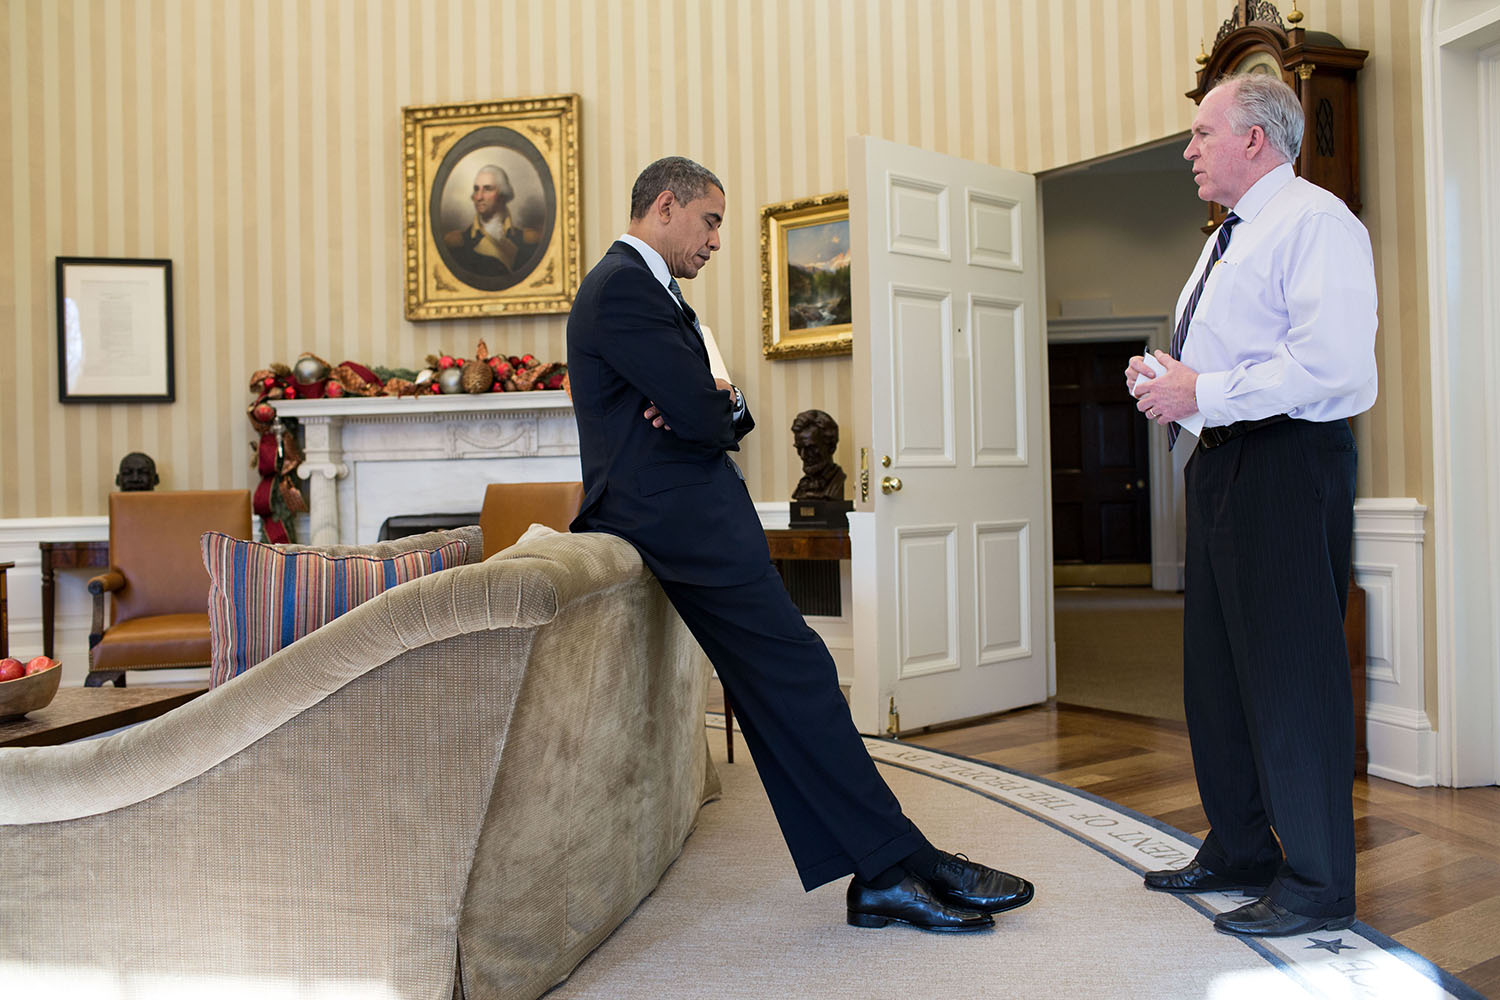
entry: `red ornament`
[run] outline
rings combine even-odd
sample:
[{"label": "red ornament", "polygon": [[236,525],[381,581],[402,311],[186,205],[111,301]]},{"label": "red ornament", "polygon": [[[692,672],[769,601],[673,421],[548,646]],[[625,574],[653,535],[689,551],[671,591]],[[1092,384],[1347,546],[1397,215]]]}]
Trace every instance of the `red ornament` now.
[{"label": "red ornament", "polygon": [[276,413],[274,407],[267,403],[260,403],[253,408],[252,413],[252,418],[259,423],[269,423],[275,419]]},{"label": "red ornament", "polygon": [[267,376],[263,378],[262,383],[264,387],[269,388],[274,386],[276,382],[275,376]]},{"label": "red ornament", "polygon": [[454,366],[455,360],[452,356],[444,355],[439,358],[439,367],[442,369],[446,369]]},{"label": "red ornament", "polygon": [[326,385],[324,389],[324,393],[325,397],[332,398],[342,397],[345,393],[344,387],[338,382],[330,380]]},{"label": "red ornament", "polygon": [[295,399],[297,395],[296,387],[288,385],[284,391],[284,398],[289,399]]},{"label": "red ornament", "polygon": [[492,392],[501,392],[505,391],[503,382],[497,378],[492,384],[490,390]]}]

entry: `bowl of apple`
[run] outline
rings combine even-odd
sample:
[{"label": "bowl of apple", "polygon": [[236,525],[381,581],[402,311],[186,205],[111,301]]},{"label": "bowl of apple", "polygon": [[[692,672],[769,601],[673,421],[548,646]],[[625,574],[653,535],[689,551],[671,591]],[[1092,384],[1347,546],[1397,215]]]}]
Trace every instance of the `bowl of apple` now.
[{"label": "bowl of apple", "polygon": [[12,658],[0,659],[0,721],[13,719],[42,708],[50,703],[58,690],[61,674],[60,663],[45,656],[39,656],[25,662]]}]

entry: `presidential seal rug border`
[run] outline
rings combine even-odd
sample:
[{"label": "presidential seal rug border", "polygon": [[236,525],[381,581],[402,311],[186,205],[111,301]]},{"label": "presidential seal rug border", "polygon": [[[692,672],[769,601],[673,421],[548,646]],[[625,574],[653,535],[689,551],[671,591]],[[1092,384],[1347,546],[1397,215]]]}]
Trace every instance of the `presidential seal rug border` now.
[{"label": "presidential seal rug border", "polygon": [[[1182,866],[1194,858],[1202,840],[1082,790],[983,761],[892,740],[865,736],[864,743],[875,762],[911,771],[954,785],[1027,814],[1081,842],[1134,872]],[[1279,986],[1268,976],[1264,996],[1456,998],[1462,1000],[1484,1000],[1482,995],[1437,965],[1358,920],[1349,929],[1273,939],[1234,938],[1267,960],[1268,972],[1283,980]],[[1235,892],[1172,897],[1211,920],[1215,914],[1239,907],[1254,899]],[[709,725],[723,729],[723,716],[709,715]]]},{"label": "presidential seal rug border", "polygon": [[993,930],[963,935],[932,934],[908,927],[860,928],[845,923],[845,878],[804,893],[749,754],[728,765],[721,716],[709,713],[707,742],[723,791],[700,810],[694,831],[652,894],[546,1000],[764,1000],[874,1000],[891,997],[1005,998],[1009,1000],[1103,997],[1113,1000],[1331,1000],[1356,997],[1407,1000],[1480,996],[1441,968],[1360,924],[1341,932],[1270,941],[1250,941],[1214,931],[1210,916],[1239,902],[1236,896],[1188,898],[1144,890],[1140,871],[1187,862],[1198,846],[1191,836],[1070,786],[955,754],[883,739],[867,739],[865,745],[909,816],[936,844],[1031,878],[1038,888],[1033,902],[997,916]]}]

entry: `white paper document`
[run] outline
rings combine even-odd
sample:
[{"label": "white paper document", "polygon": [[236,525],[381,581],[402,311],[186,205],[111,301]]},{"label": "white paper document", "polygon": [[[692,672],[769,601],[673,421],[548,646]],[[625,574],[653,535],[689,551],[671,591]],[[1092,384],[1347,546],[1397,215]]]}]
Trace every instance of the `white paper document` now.
[{"label": "white paper document", "polygon": [[[1196,436],[1200,434],[1206,420],[1200,412],[1194,412],[1192,415],[1177,421],[1180,427]],[[1166,369],[1151,353],[1145,353],[1143,357],[1147,365],[1158,375],[1165,373]],[[1150,384],[1150,380],[1140,375],[1135,382],[1135,395],[1139,396],[1140,392]]]}]

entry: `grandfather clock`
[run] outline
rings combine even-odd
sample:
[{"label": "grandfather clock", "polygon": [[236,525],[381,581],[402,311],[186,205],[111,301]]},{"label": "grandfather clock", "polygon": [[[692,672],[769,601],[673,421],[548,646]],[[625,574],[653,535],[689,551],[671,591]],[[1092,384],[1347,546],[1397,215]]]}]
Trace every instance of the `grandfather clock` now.
[{"label": "grandfather clock", "polygon": [[[1285,20],[1270,0],[1237,0],[1232,14],[1220,27],[1211,51],[1198,56],[1197,86],[1186,94],[1198,104],[1219,77],[1243,73],[1277,74],[1298,94],[1305,116],[1303,144],[1293,166],[1298,175],[1338,195],[1357,216],[1361,211],[1357,109],[1357,76],[1369,52],[1345,47],[1332,34],[1307,31],[1299,26],[1304,17],[1295,2]],[[1366,597],[1354,578],[1351,564],[1345,627],[1354,706],[1356,773],[1366,773],[1368,757],[1365,727],[1366,679]],[[1228,210],[1214,202],[1204,232],[1212,232],[1222,221]]]},{"label": "grandfather clock", "polygon": [[[1219,77],[1241,73],[1277,74],[1298,94],[1307,120],[1302,148],[1293,165],[1298,175],[1338,195],[1357,216],[1362,210],[1359,181],[1357,76],[1369,52],[1346,47],[1329,33],[1308,31],[1299,26],[1305,15],[1294,6],[1285,21],[1270,0],[1238,0],[1230,17],[1222,23],[1210,52],[1200,54],[1196,88],[1186,94],[1198,104]],[[1228,210],[1214,203],[1205,233],[1217,227]]]}]

